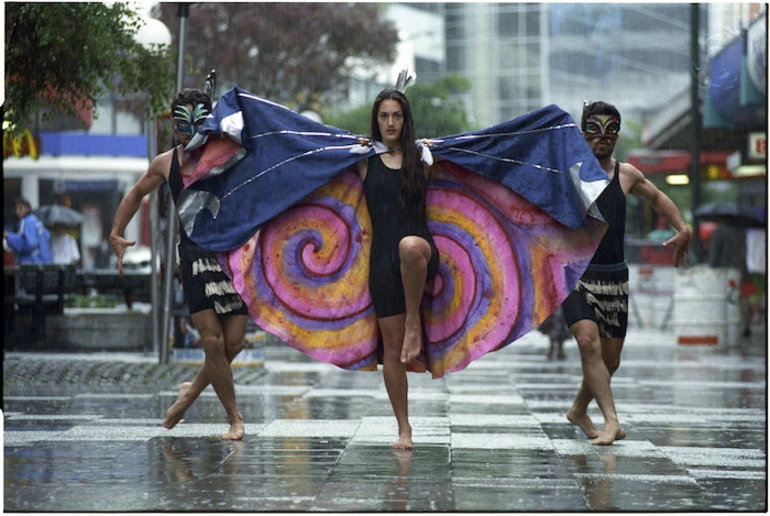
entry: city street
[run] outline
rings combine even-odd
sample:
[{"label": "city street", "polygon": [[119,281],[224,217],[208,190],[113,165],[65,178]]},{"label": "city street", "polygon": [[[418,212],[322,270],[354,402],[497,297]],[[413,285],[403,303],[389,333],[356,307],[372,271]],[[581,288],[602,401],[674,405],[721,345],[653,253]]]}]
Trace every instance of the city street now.
[{"label": "city street", "polygon": [[[581,372],[576,344],[568,342],[564,361],[546,359],[547,338],[536,331],[504,349],[474,362],[465,370],[434,381],[426,374],[410,374],[410,411],[415,447],[413,453],[391,451],[397,430],[380,373],[349,372],[310,359],[281,344],[266,346],[264,368],[238,367],[234,371],[239,406],[246,419],[246,438],[241,442],[224,442],[218,437],[226,431],[225,414],[210,387],[186,414],[186,419],[170,432],[160,425],[166,408],[175,400],[178,383],[193,379],[194,366],[158,366],[156,356],[107,352],[95,355],[8,352],[4,361],[4,510],[25,512],[138,511],[304,511],[361,512],[402,511],[524,512],[629,511],[671,512],[736,511],[763,512],[767,511],[767,384],[765,331],[724,351],[676,345],[669,331],[630,329],[621,365],[613,381],[617,411],[628,437],[609,447],[596,447],[564,417],[580,384]],[[599,424],[602,417],[593,403],[589,414]]]}]

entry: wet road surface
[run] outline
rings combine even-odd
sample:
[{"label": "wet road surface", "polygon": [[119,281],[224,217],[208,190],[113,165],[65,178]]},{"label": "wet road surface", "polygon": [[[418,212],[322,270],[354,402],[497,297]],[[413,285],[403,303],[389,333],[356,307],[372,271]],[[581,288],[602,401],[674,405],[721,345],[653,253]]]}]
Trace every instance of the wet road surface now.
[{"label": "wet road surface", "polygon": [[[628,437],[610,447],[595,447],[565,417],[582,377],[575,343],[566,344],[567,360],[546,359],[547,339],[536,331],[510,346],[474,362],[467,370],[434,381],[426,374],[410,374],[410,411],[415,451],[392,452],[397,430],[380,373],[351,373],[307,358],[285,346],[267,346],[264,368],[242,367],[235,369],[237,401],[247,423],[243,442],[224,442],[218,437],[226,431],[225,414],[210,386],[188,411],[183,422],[170,431],[160,427],[165,410],[175,399],[179,382],[192,379],[195,367],[158,366],[152,356],[116,354],[96,356],[6,353],[4,365],[4,510],[25,512],[136,511],[327,511],[339,512],[406,511],[513,511],[517,512],[632,511],[767,511],[766,340],[764,335],[723,350],[687,349],[661,331],[630,330],[622,363],[613,380],[616,408]],[[593,403],[588,412],[598,424],[602,417]]]}]

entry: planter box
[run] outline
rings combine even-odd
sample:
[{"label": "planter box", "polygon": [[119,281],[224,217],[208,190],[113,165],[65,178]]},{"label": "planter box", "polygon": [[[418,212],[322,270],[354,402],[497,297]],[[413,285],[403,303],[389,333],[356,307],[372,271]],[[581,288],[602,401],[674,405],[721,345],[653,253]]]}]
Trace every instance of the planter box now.
[{"label": "planter box", "polygon": [[46,317],[46,348],[62,350],[95,351],[143,351],[152,347],[152,320],[150,311],[122,308],[66,308],[63,315]]}]

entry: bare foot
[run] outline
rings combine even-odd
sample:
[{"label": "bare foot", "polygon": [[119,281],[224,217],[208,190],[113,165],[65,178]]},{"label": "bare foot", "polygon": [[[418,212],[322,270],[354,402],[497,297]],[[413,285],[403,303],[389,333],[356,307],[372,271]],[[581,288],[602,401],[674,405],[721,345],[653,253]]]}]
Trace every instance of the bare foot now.
[{"label": "bare foot", "polygon": [[394,450],[412,450],[414,446],[411,437],[411,430],[398,435],[400,436],[397,441],[393,443],[392,448]]},{"label": "bare foot", "polygon": [[421,348],[421,336],[419,320],[416,324],[406,324],[404,341],[402,346],[401,361],[402,363],[406,364],[410,362],[418,356]]},{"label": "bare foot", "polygon": [[599,436],[592,440],[592,444],[600,446],[605,446],[612,445],[617,440],[619,440],[625,437],[625,432],[618,423],[610,423],[605,425],[605,427],[599,435]]},{"label": "bare foot", "polygon": [[193,400],[189,397],[189,391],[192,385],[192,382],[185,382],[180,385],[178,398],[170,408],[166,411],[163,423],[163,426],[168,429],[174,428],[182,419],[187,408],[189,407]]},{"label": "bare foot", "polygon": [[230,422],[230,427],[229,431],[222,436],[222,440],[242,440],[244,436],[245,430],[244,420],[242,415],[239,411],[237,418]]},{"label": "bare foot", "polygon": [[592,439],[598,438],[600,434],[599,430],[593,423],[590,417],[585,413],[580,413],[573,408],[570,408],[567,414],[567,419],[572,423],[578,426],[583,431],[587,438]]}]

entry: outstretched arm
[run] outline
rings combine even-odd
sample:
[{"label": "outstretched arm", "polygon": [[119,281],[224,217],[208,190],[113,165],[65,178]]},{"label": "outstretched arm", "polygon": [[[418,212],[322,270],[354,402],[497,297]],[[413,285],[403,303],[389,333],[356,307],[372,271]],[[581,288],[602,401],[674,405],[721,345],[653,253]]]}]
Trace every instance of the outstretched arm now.
[{"label": "outstretched arm", "polygon": [[677,267],[681,265],[688,250],[692,234],[691,230],[687,226],[674,202],[651,182],[636,168],[627,164],[623,164],[627,169],[623,171],[633,178],[633,185],[629,192],[645,199],[656,213],[660,215],[667,223],[678,232],[663,244],[665,246],[674,246],[673,266]]},{"label": "outstretched arm", "polygon": [[164,171],[169,170],[170,162],[174,152],[169,151],[156,157],[150,165],[147,171],[137,182],[122,200],[117,210],[110,234],[110,243],[116,254],[119,274],[123,275],[123,267],[122,260],[126,248],[135,245],[136,241],[129,241],[122,237],[123,232],[130,221],[138,210],[145,195],[157,188],[165,179]]}]

